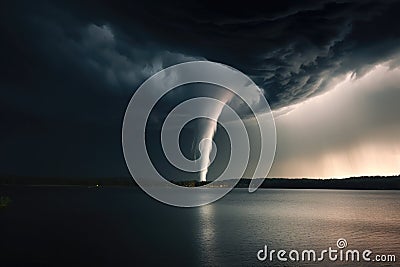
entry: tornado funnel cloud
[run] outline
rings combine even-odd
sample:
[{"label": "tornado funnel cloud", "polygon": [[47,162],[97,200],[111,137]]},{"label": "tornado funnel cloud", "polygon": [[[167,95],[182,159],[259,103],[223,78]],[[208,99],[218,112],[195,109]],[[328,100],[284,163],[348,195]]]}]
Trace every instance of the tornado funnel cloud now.
[{"label": "tornado funnel cloud", "polygon": [[204,182],[208,179],[206,179],[208,171],[208,168],[210,164],[210,157],[212,150],[212,144],[213,138],[215,134],[217,126],[217,122],[213,121],[209,121],[206,126],[206,129],[201,137],[201,142],[199,142],[199,150],[201,155],[200,166],[201,169],[200,174],[200,182]]},{"label": "tornado funnel cloud", "polygon": [[[211,203],[221,198],[232,190],[249,167],[254,166],[255,171],[245,178],[265,177],[271,167],[275,151],[276,137],[275,125],[270,108],[262,92],[250,78],[234,68],[218,63],[206,61],[194,61],[179,64],[169,67],[155,74],[144,82],[135,92],[128,105],[125,113],[122,130],[123,152],[127,166],[135,182],[150,196],[166,204],[182,207],[196,207]],[[153,121],[150,115],[159,101],[165,98],[168,103],[160,108],[160,120],[156,119],[154,123],[161,126],[161,156],[170,167],[182,174],[186,173],[198,175],[200,181],[211,181],[207,185],[195,187],[179,186],[170,181],[160,172],[156,161],[150,157],[146,140],[146,131],[151,128],[148,123]],[[210,177],[210,164],[216,159],[217,147],[214,140],[217,127],[224,128],[223,139],[218,139],[220,145],[225,147],[229,138],[230,147],[229,156],[223,158],[223,164],[214,163],[218,174],[218,178]],[[251,161],[251,137],[249,125],[254,122],[255,129],[260,133],[259,156],[255,161]],[[197,155],[193,158],[187,157],[188,147],[187,133],[194,133],[192,148]],[[249,186],[249,192],[254,192],[264,179],[252,179]],[[219,190],[209,190],[217,186]],[[175,100],[181,100],[178,105]],[[253,115],[247,117],[248,113]]]},{"label": "tornado funnel cloud", "polygon": [[200,132],[198,142],[199,145],[198,148],[201,155],[200,160],[200,166],[199,181],[203,182],[207,181],[207,176],[209,165],[211,164],[211,160],[210,156],[213,148],[213,139],[217,129],[218,123],[217,121],[221,114],[225,105],[229,103],[233,96],[233,94],[229,92],[223,94],[219,97],[216,98],[221,101],[220,104],[212,106],[204,106],[208,114],[209,111],[209,117],[214,119],[204,120],[200,122]]}]

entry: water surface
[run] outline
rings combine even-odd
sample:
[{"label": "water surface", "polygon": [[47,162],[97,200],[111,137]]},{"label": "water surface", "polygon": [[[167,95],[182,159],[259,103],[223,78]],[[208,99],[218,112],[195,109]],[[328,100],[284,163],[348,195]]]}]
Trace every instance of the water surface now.
[{"label": "water surface", "polygon": [[[155,201],[137,188],[118,187],[98,188],[74,187],[1,187],[0,195],[10,195],[12,202],[9,207],[0,211],[0,266],[135,266],[139,263],[149,265],[222,266],[276,266],[283,265],[308,266],[303,263],[258,262],[256,253],[266,245],[272,249],[299,250],[309,249],[320,250],[330,247],[336,248],[336,241],[340,238],[346,238],[349,248],[361,250],[369,249],[376,253],[397,254],[397,265],[400,258],[400,191],[307,190],[262,189],[250,194],[244,189],[236,189],[221,200],[209,205],[198,208],[176,208]],[[314,264],[340,266],[340,262],[334,263],[325,261]],[[375,262],[367,265],[381,266]]]}]

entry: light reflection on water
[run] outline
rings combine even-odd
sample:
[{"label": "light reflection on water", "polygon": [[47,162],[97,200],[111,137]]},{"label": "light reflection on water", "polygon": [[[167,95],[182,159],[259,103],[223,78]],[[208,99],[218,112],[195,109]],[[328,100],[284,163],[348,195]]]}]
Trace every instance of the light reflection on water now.
[{"label": "light reflection on water", "polygon": [[[336,190],[261,190],[250,195],[244,190],[235,190],[234,194],[230,194],[220,201],[198,209],[201,253],[204,265],[236,265],[240,263],[244,265],[251,265],[258,264],[255,253],[266,244],[272,249],[298,250],[313,249],[318,252],[329,247],[336,249],[336,241],[340,238],[345,238],[348,243],[347,249],[357,249],[361,252],[367,248],[378,254],[397,254],[397,259],[400,259],[400,196],[398,191],[368,191]],[[351,263],[323,261],[313,265],[338,265],[351,266]],[[272,265],[287,265],[290,263],[280,264],[276,259]],[[393,266],[392,263],[385,266]],[[296,264],[305,265],[301,262]]]},{"label": "light reflection on water", "polygon": [[[266,244],[272,249],[298,250],[313,249],[317,251],[331,247],[336,248],[336,242],[340,237],[347,240],[349,249],[369,249],[376,253],[396,254],[398,263],[400,256],[400,191],[301,190],[262,189],[250,194],[246,189],[236,189],[217,202],[198,208],[176,208],[157,202],[137,188],[31,187],[10,188],[4,186],[0,191],[0,195],[8,195],[12,200],[10,206],[0,212],[0,266],[158,266],[266,266],[267,262],[261,263],[257,261],[256,254]],[[352,266],[348,263],[317,262],[314,266]],[[293,264],[274,262],[268,266],[309,266],[302,263]],[[382,266],[382,264],[371,263],[366,266]],[[354,266],[365,266],[365,262]]]},{"label": "light reflection on water", "polygon": [[219,249],[216,245],[216,241],[214,210],[215,205],[207,205],[198,208],[199,216],[199,243],[202,244],[200,251],[200,255],[201,264],[214,263],[217,261],[214,253],[207,253],[210,251],[215,251]]}]

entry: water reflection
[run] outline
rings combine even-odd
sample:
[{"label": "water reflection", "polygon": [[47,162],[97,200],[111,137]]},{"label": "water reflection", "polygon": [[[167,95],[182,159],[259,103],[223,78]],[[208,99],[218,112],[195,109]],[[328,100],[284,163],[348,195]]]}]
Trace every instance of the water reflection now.
[{"label": "water reflection", "polygon": [[[83,188],[35,188],[25,187],[1,193],[14,199],[10,207],[0,213],[0,266],[30,266],[34,265],[51,266],[62,261],[67,266],[72,266],[77,262],[87,266],[146,266],[150,265],[183,266],[310,266],[363,266],[363,263],[317,262],[313,264],[271,262],[258,262],[256,254],[266,244],[272,249],[298,250],[313,249],[317,251],[335,246],[338,238],[346,238],[349,249],[371,250],[375,253],[395,254],[398,262],[400,255],[400,191],[304,190],[259,190],[255,193],[249,194],[246,189],[234,190],[222,199],[212,204],[192,209],[175,208],[155,201],[138,189],[124,188],[106,188],[99,190]],[[372,262],[369,266],[386,266]]]},{"label": "water reflection", "polygon": [[[398,192],[382,191],[320,190],[263,190],[249,195],[246,191],[236,190],[218,202],[197,209],[198,217],[198,246],[202,265],[217,265],[221,264],[230,266],[241,265],[266,265],[256,260],[256,252],[266,244],[273,249],[293,249],[302,250],[313,249],[317,251],[336,247],[336,241],[340,238],[344,238],[348,241],[349,249],[357,249],[361,250],[369,249],[377,253],[383,253],[400,255],[400,200]],[[327,260],[323,262],[306,263],[313,266],[329,266],[333,263]],[[335,266],[358,266],[359,263],[335,262]],[[285,266],[297,264],[291,264],[274,261],[273,266]]]},{"label": "water reflection", "polygon": [[198,225],[199,229],[199,233],[198,237],[199,243],[200,249],[199,247],[199,252],[201,256],[201,265],[206,264],[212,263],[216,264],[217,260],[214,252],[218,249],[216,246],[215,210],[215,205],[210,204],[208,205],[202,206],[197,209],[199,217]]}]

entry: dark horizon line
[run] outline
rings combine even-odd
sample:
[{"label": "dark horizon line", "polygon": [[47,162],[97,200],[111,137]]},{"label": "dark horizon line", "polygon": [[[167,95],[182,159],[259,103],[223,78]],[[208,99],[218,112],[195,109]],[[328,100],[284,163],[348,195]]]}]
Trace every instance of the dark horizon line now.
[{"label": "dark horizon line", "polygon": [[[41,176],[19,175],[0,175],[0,183],[5,179],[69,179],[73,180],[86,179],[90,180],[91,179],[99,179],[103,180],[110,179],[126,179],[133,180],[133,176],[55,176],[57,175],[49,176]],[[370,175],[350,176],[341,178],[339,177],[330,177],[326,178],[322,177],[265,177],[250,178],[246,177],[223,179],[226,180],[232,180],[241,179],[245,180],[260,179],[285,179],[289,180],[296,179],[319,180],[328,180],[332,179],[335,180],[339,180],[359,178],[400,178],[400,173],[393,175]],[[169,180],[174,182],[178,180]],[[207,182],[211,182],[214,180],[209,180]]]},{"label": "dark horizon line", "polygon": [[[274,188],[297,189],[343,189],[366,190],[400,190],[400,176],[362,176],[364,177],[334,178],[329,179],[307,178],[266,178],[259,188]],[[36,178],[30,177],[20,178],[10,178],[0,177],[0,186],[87,186],[91,187],[96,186],[121,186],[136,187],[138,186],[132,178],[123,177],[115,178],[67,179],[57,178],[59,179],[43,178]],[[248,188],[251,180],[250,178],[233,179],[225,180],[216,182],[216,186],[225,186],[232,183],[228,182],[234,180],[239,180],[235,187],[238,188]],[[181,186],[192,187],[203,186],[211,183],[211,181],[206,182],[192,181],[170,181],[173,183]],[[256,179],[264,179],[262,178],[253,178]]]}]

